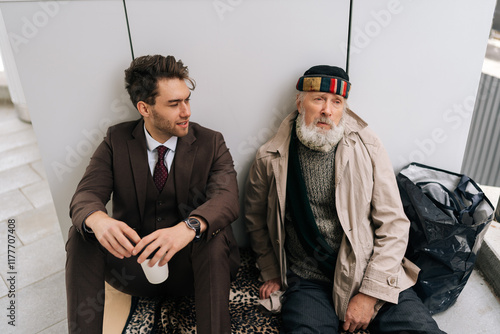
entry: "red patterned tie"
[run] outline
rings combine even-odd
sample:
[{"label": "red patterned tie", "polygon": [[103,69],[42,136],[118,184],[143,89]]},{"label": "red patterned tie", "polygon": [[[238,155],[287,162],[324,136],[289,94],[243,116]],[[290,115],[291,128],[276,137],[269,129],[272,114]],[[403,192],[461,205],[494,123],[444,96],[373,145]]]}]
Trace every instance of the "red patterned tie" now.
[{"label": "red patterned tie", "polygon": [[166,182],[168,175],[168,171],[165,165],[164,160],[165,155],[168,150],[169,149],[164,146],[161,145],[156,148],[158,153],[158,160],[155,166],[153,177],[156,186],[160,192],[161,192]]}]

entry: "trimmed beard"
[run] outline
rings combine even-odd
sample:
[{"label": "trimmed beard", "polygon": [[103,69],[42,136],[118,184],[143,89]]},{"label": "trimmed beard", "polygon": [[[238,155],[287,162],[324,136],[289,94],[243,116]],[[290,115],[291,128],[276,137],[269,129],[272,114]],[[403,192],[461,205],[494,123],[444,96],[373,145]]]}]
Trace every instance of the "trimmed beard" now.
[{"label": "trimmed beard", "polygon": [[[335,125],[331,119],[326,117],[321,117],[313,121],[310,125],[306,125],[304,118],[306,108],[302,107],[296,121],[296,134],[301,143],[310,149],[326,153],[332,150],[344,136],[344,129],[345,121],[344,117],[345,109],[338,125]],[[331,129],[327,130],[320,128],[315,125],[319,122],[323,122],[330,125]]]},{"label": "trimmed beard", "polygon": [[[163,115],[156,111],[155,107],[152,107],[151,112],[153,117],[151,117],[152,121],[152,126],[157,129],[155,130],[160,132],[164,135],[166,135],[170,137],[174,136],[181,137],[185,136],[189,132],[189,128],[184,131],[176,128],[176,124],[172,122],[164,117]],[[184,120],[189,122],[189,117]]]}]

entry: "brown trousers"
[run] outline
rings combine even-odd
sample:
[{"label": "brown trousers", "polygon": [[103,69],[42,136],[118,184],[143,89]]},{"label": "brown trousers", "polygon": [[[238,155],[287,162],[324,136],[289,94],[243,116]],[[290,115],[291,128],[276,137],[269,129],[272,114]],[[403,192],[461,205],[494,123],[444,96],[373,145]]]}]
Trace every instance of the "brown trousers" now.
[{"label": "brown trousers", "polygon": [[136,257],[121,260],[116,258],[103,248],[93,236],[85,239],[76,231],[75,227],[71,227],[67,244],[66,279],[69,333],[87,333],[94,334],[102,332],[105,291],[104,281],[122,292],[136,296],[181,295],[189,295],[194,292],[196,313],[197,333],[211,333],[215,334],[230,333],[231,329],[229,310],[229,293],[231,279],[235,277],[239,266],[239,252],[230,225],[208,242],[203,238],[198,242],[193,242],[175,255],[169,263],[169,278],[163,283],[155,285],[148,282]]}]

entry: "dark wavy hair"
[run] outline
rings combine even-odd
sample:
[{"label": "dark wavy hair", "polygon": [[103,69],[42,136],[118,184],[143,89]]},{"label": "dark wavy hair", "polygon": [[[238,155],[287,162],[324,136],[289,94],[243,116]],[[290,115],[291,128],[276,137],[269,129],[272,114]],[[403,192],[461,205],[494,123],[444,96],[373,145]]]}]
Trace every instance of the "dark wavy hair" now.
[{"label": "dark wavy hair", "polygon": [[125,70],[125,87],[128,92],[133,105],[137,108],[137,102],[142,101],[150,105],[154,105],[156,97],[158,94],[158,79],[169,79],[176,78],[185,81],[191,85],[188,89],[195,90],[195,81],[189,77],[188,67],[184,65],[181,60],[176,60],[174,56],[149,55],[136,58],[131,63],[129,68]]}]

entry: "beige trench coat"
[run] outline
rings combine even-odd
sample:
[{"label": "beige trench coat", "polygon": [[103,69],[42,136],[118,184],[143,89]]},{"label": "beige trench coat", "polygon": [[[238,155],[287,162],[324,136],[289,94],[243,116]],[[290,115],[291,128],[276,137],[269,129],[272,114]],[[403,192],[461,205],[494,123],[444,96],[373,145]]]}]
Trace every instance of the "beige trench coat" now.
[{"label": "beige trench coat", "polygon": [[[334,277],[333,298],[335,308],[340,320],[344,321],[348,303],[358,291],[381,300],[376,306],[377,311],[385,301],[397,304],[399,292],[415,284],[420,269],[404,257],[407,244],[410,224],[403,210],[392,166],[388,156],[379,139],[361,118],[351,111],[347,109],[345,135],[338,145],[335,162],[335,185],[336,207],[340,222],[344,231],[344,236],[339,250]],[[292,123],[297,114],[296,110],[282,122],[276,135],[259,149],[249,173],[245,193],[245,219],[252,246],[257,256],[257,263],[263,281],[280,277],[284,288],[287,286],[286,277],[287,266],[284,245],[285,234],[284,229],[286,181],[288,162],[288,151]]]}]

